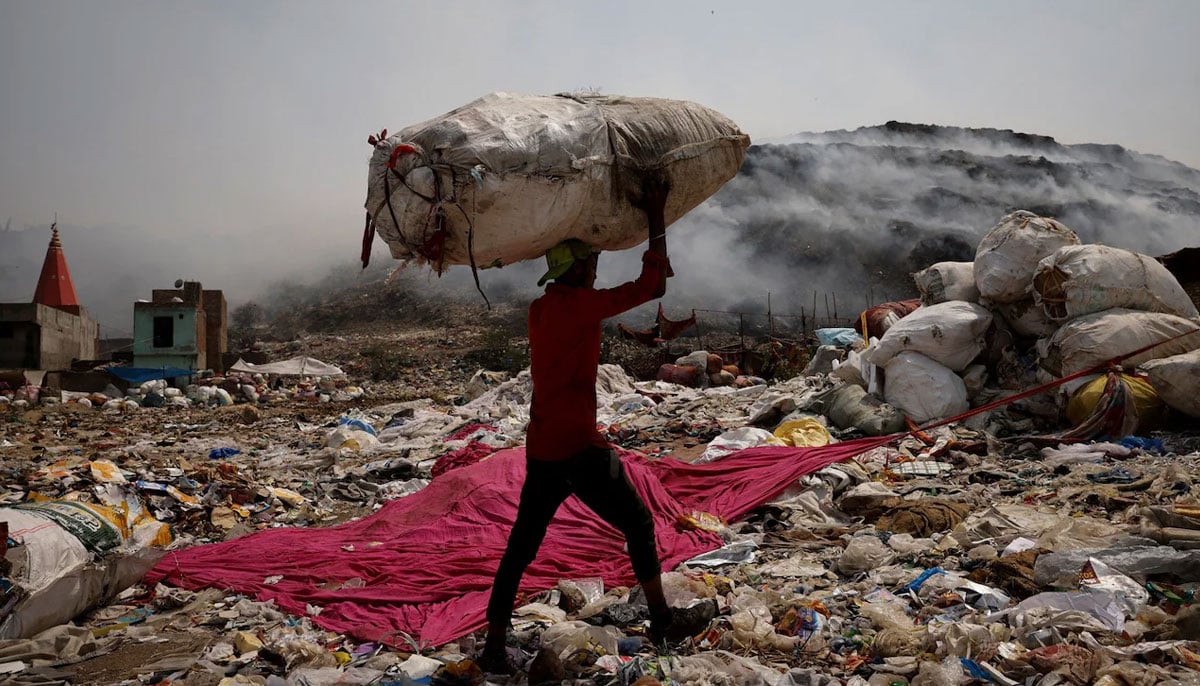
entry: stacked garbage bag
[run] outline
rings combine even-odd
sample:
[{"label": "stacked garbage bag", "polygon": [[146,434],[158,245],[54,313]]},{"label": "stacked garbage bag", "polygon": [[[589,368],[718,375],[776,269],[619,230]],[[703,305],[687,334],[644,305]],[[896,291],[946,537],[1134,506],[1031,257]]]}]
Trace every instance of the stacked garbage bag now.
[{"label": "stacked garbage bag", "polygon": [[257,373],[252,374],[235,372],[225,376],[215,376],[199,379],[197,384],[187,386],[186,395],[193,403],[201,405],[229,405],[239,401],[254,403],[279,403],[291,400],[307,400],[317,402],[341,402],[362,398],[363,389],[344,380],[327,376],[302,377],[288,380],[292,383],[283,384],[281,378]]},{"label": "stacked garbage bag", "polygon": [[123,391],[111,384],[101,392],[60,391],[48,393],[37,387],[30,387],[18,396],[15,392],[11,398],[0,394],[0,407],[29,408],[31,396],[43,407],[60,403],[112,412],[127,412],[147,408],[225,407],[240,403],[259,404],[280,404],[292,401],[325,403],[357,401],[366,394],[362,386],[328,376],[291,378],[287,384],[268,375],[234,373],[226,376],[198,375],[194,382],[180,388],[160,379],[134,385]]},{"label": "stacked garbage bag", "polygon": [[737,365],[726,364],[720,355],[702,350],[697,350],[676,360],[674,364],[664,364],[658,369],[657,380],[696,388],[733,386],[743,388],[766,383],[759,377],[743,374]]},{"label": "stacked garbage bag", "polygon": [[[1082,244],[1073,230],[1057,221],[1022,210],[1003,217],[980,241],[974,262],[941,262],[914,274],[921,305],[907,314],[877,324],[872,336],[839,365],[837,376],[860,385],[917,423],[956,417],[976,406],[1068,376],[1058,397],[1040,400],[1040,412],[1051,420],[1063,415],[1073,425],[1089,423],[1093,435],[1145,433],[1159,425],[1170,410],[1200,417],[1200,316],[1193,301],[1164,266],[1151,257],[1109,246]],[[1120,362],[1121,371],[1103,368],[1112,359]]]}]

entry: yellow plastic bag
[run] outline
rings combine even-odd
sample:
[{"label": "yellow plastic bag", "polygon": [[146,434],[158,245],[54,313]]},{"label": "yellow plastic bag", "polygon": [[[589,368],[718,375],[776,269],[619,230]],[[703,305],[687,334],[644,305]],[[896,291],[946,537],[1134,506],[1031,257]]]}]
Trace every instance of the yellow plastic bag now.
[{"label": "yellow plastic bag", "polygon": [[[1165,417],[1166,407],[1150,383],[1145,378],[1119,373],[1119,379],[1133,401],[1133,411],[1136,416],[1136,434],[1143,434],[1161,425]],[[1068,420],[1076,426],[1084,422],[1096,409],[1106,385],[1108,375],[1101,375],[1077,390],[1068,401],[1066,412]]]},{"label": "yellow plastic bag", "polygon": [[779,439],[786,445],[794,447],[816,447],[828,445],[831,441],[831,436],[826,428],[818,421],[812,417],[783,423],[774,432],[774,436]]}]

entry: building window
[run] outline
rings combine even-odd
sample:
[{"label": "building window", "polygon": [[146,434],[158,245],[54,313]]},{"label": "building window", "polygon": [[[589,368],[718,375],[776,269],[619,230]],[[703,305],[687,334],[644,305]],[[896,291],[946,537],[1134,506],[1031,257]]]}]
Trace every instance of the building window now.
[{"label": "building window", "polygon": [[158,348],[169,348],[174,346],[173,335],[174,324],[173,319],[169,316],[156,316],[153,320],[153,347]]},{"label": "building window", "polygon": [[0,322],[0,339],[10,339],[15,337],[15,326],[13,322],[4,321],[6,322]]}]

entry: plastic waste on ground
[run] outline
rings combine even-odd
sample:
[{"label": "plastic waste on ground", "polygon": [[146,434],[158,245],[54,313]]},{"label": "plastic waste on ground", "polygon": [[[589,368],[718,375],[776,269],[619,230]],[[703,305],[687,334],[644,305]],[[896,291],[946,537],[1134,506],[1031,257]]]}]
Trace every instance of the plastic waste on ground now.
[{"label": "plastic waste on ground", "polygon": [[860,333],[851,328],[817,328],[814,333],[820,346],[831,345],[846,348],[862,341],[862,337]]},{"label": "plastic waste on ground", "polygon": [[781,444],[794,447],[815,447],[829,444],[832,438],[827,428],[816,418],[808,417],[784,422],[775,429],[773,435]]}]

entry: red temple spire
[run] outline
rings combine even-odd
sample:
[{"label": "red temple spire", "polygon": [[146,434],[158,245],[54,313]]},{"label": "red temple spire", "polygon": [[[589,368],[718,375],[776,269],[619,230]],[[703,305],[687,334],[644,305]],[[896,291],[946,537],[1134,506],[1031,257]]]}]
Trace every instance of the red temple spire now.
[{"label": "red temple spire", "polygon": [[62,247],[56,223],[52,225],[52,235],[32,302],[56,308],[77,308],[79,304]]}]

